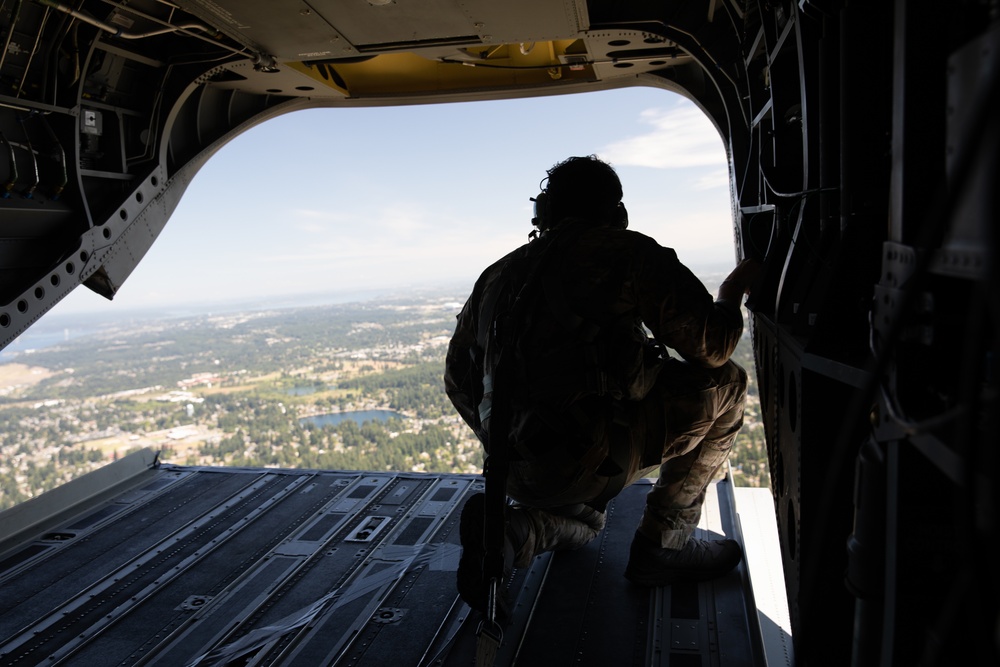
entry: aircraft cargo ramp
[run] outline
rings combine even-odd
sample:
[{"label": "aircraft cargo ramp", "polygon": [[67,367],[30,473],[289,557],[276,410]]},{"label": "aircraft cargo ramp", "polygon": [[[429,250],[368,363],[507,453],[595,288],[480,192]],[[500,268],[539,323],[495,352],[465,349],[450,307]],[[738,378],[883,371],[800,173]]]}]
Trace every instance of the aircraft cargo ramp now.
[{"label": "aircraft cargo ramp", "polygon": [[[483,478],[472,475],[186,467],[155,463],[154,454],[145,449],[0,515],[0,665],[165,665],[395,665],[473,665],[479,616],[459,600],[453,583],[459,558],[458,522],[463,500],[483,487]],[[495,665],[791,665],[793,660],[772,501],[768,490],[737,488],[722,480],[711,485],[699,532],[732,535],[743,542],[748,556],[736,571],[717,581],[647,590],[630,584],[622,575],[648,482],[630,487],[610,505],[607,530],[583,550],[541,555],[509,582],[514,616],[505,629]]]}]

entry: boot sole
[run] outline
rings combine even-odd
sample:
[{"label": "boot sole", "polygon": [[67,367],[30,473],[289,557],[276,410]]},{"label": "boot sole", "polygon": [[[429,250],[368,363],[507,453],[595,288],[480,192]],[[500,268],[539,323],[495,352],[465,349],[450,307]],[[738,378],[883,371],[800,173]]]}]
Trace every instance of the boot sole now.
[{"label": "boot sole", "polygon": [[656,558],[637,553],[634,542],[629,560],[624,573],[625,578],[638,585],[646,587],[654,587],[663,586],[679,583],[698,583],[720,578],[734,570],[742,560],[743,556],[742,549],[732,554],[729,562],[725,561],[717,562],[714,567],[671,567],[656,562]]}]

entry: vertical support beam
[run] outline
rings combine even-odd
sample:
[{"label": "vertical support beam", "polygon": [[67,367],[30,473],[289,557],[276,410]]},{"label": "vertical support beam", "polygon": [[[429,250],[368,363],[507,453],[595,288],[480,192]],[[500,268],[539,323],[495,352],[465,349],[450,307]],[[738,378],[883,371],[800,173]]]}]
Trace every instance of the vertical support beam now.
[{"label": "vertical support beam", "polygon": [[927,48],[927,44],[939,44],[943,42],[940,22],[942,9],[940,3],[923,0],[895,0],[895,13],[893,68],[892,170],[890,189],[890,240],[910,245],[915,241],[927,203],[927,198],[945,178],[945,145],[940,139],[945,133],[945,109],[942,103],[946,82],[946,60],[941,48]]}]

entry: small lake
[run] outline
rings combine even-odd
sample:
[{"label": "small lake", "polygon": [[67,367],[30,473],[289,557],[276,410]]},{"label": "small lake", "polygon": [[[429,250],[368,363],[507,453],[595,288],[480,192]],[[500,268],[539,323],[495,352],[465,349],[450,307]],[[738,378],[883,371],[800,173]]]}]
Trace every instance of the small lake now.
[{"label": "small lake", "polygon": [[304,396],[309,395],[321,390],[325,390],[327,387],[307,386],[294,386],[296,387],[291,387],[284,390],[284,394],[295,396]]},{"label": "small lake", "polygon": [[368,421],[387,421],[392,418],[396,418],[405,419],[405,416],[397,412],[390,410],[368,410],[352,411],[319,415],[301,418],[299,422],[303,424],[312,423],[319,427],[330,425],[337,425],[346,420],[351,420],[360,425]]}]

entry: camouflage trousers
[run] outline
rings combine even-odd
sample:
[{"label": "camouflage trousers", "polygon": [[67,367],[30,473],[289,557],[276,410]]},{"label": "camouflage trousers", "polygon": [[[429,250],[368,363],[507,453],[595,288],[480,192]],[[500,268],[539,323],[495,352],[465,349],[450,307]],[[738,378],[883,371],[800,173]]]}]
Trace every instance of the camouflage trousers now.
[{"label": "camouflage trousers", "polygon": [[643,400],[625,403],[626,435],[607,438],[611,458],[624,463],[625,472],[614,479],[586,470],[573,484],[554,489],[547,471],[530,463],[512,464],[507,493],[516,501],[514,511],[523,512],[530,529],[526,542],[518,549],[517,560],[522,567],[536,554],[551,550],[579,548],[597,536],[604,525],[604,513],[593,508],[594,500],[608,497],[610,485],[626,486],[659,470],[659,474],[647,497],[645,509],[637,530],[665,548],[682,548],[699,524],[706,488],[726,461],[743,422],[747,385],[746,371],[731,360],[717,369],[707,369],[671,358],[660,373],[655,386]]}]

